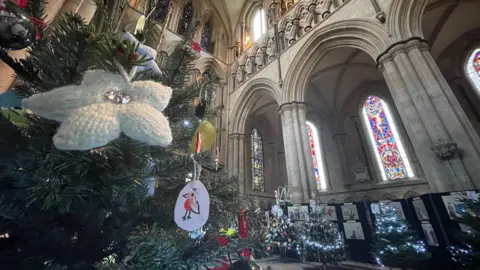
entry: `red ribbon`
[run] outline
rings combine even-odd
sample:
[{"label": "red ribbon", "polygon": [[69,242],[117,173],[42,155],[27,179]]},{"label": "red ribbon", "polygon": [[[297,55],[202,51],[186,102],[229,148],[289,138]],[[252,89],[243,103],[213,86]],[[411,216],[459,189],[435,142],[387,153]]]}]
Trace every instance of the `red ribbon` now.
[{"label": "red ribbon", "polygon": [[28,5],[29,0],[17,0],[16,2],[19,7],[23,9],[24,8]]},{"label": "red ribbon", "polygon": [[238,216],[239,220],[239,234],[242,239],[244,239],[248,237],[248,218],[245,214],[245,210],[242,210],[242,214],[241,214]]},{"label": "red ribbon", "polygon": [[197,132],[197,139],[195,149],[195,153],[200,153],[201,147],[201,133],[199,132]]},{"label": "red ribbon", "polygon": [[201,48],[199,44],[195,42],[193,42],[191,47],[194,51],[199,52],[201,52]]},{"label": "red ribbon", "polygon": [[[40,39],[40,35],[39,28],[45,28],[47,25],[43,20],[32,17],[30,17],[30,20],[35,24],[36,28],[36,38],[37,40]],[[16,0],[16,4],[21,8],[23,9],[26,8],[29,2],[29,0]]]}]

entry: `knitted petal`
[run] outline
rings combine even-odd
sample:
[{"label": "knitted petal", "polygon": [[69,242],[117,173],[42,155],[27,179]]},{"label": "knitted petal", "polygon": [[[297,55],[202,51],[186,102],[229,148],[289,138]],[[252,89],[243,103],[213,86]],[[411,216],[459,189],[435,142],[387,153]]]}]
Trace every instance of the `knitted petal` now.
[{"label": "knitted petal", "polygon": [[106,103],[102,103],[83,107],[73,111],[61,125],[53,139],[56,147],[62,150],[87,150],[102,146],[119,137],[120,133],[120,125],[117,117],[118,105]]},{"label": "knitted petal", "polygon": [[90,87],[72,85],[60,87],[47,92],[36,94],[22,100],[22,107],[30,110],[35,114],[48,119],[59,121],[64,121],[67,116],[73,111],[81,107],[100,102],[102,101],[102,97],[98,94],[92,91]]},{"label": "knitted petal", "polygon": [[124,79],[119,75],[108,71],[102,70],[89,70],[85,72],[82,82],[82,85],[86,86],[107,85],[114,85],[118,87],[125,88],[126,86]]},{"label": "knitted petal", "polygon": [[128,92],[134,101],[135,101],[149,104],[159,111],[163,111],[163,110],[168,104],[172,95],[172,89],[159,83],[151,81],[137,81],[133,83],[133,90]]},{"label": "knitted petal", "polygon": [[127,136],[150,145],[167,146],[172,140],[172,136],[168,121],[163,114],[148,104],[134,102],[122,107],[122,112],[120,115],[120,121],[121,129]]}]

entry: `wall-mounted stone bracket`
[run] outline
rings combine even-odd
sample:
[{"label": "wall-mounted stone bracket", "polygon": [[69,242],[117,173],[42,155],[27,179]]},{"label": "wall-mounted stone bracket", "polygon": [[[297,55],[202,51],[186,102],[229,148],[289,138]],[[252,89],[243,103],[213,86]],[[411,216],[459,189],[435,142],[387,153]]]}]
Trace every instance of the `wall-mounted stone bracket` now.
[{"label": "wall-mounted stone bracket", "polygon": [[450,141],[452,142],[441,142],[433,146],[431,149],[437,156],[441,161],[445,161],[457,158],[462,158],[462,151],[458,146],[456,142]]}]

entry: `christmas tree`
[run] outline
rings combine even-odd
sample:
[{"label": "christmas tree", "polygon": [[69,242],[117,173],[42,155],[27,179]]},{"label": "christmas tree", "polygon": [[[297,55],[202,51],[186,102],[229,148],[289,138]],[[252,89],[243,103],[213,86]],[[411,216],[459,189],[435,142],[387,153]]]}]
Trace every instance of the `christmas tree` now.
[{"label": "christmas tree", "polygon": [[379,207],[380,212],[375,215],[375,224],[376,226],[373,237],[373,254],[378,264],[383,266],[396,267],[404,269],[426,269],[421,267],[429,260],[431,255],[426,249],[425,243],[421,240],[416,232],[409,228],[408,224],[397,216],[397,209],[386,203],[380,203]]},{"label": "christmas tree", "polygon": [[316,206],[309,215],[309,221],[302,224],[302,228],[300,234],[300,242],[302,247],[300,251],[301,255],[304,260],[311,258],[326,265],[331,263],[345,260],[344,247],[344,242],[342,234],[338,229],[337,225],[327,219],[324,208]]},{"label": "christmas tree", "polygon": [[452,256],[453,261],[456,263],[457,269],[480,269],[480,201],[468,199],[463,202],[465,206],[465,211],[463,211],[463,216],[457,220],[461,227],[463,227],[462,231],[457,232],[455,236],[457,243],[449,247],[449,250]]},{"label": "christmas tree", "polygon": [[[33,114],[27,110],[12,113],[23,119],[21,125],[7,114],[0,113],[0,236],[0,263],[2,269],[166,269],[187,269],[217,266],[219,259],[250,246],[252,238],[239,239],[222,246],[216,241],[222,224],[234,223],[241,210],[251,208],[251,200],[240,196],[236,181],[217,168],[207,154],[196,154],[194,158],[203,168],[198,176],[210,194],[210,215],[204,227],[205,234],[197,236],[178,228],[174,221],[174,210],[177,198],[194,166],[190,155],[195,131],[200,124],[213,119],[215,110],[195,110],[191,103],[199,94],[220,85],[218,78],[191,79],[195,56],[188,41],[179,44],[174,48],[160,72],[154,72],[156,65],[153,59],[144,53],[146,45],[157,48],[159,27],[148,18],[142,36],[135,36],[145,44],[126,42],[119,26],[121,17],[114,14],[121,1],[100,1],[93,21],[89,26],[78,16],[67,14],[57,17],[49,27],[38,29],[41,38],[28,45],[31,49],[30,57],[17,63],[8,56],[6,49],[0,49],[0,58],[15,70],[18,79],[13,89],[19,97],[29,98],[27,104],[37,103]],[[116,118],[108,116],[112,111],[82,109],[82,113],[70,113],[64,118],[68,106],[94,99],[93,91],[105,91],[98,101],[102,106],[121,111],[128,108],[131,116],[120,119],[122,133],[109,139],[100,147],[89,149],[88,145],[106,137],[104,133],[97,136],[95,126],[80,128],[94,119],[104,127],[104,132],[113,132],[119,125],[104,126]],[[18,18],[44,18],[45,2],[41,0],[31,0]],[[77,91],[70,93],[79,100],[75,104],[58,101],[72,100],[72,96],[55,96],[49,101],[38,105],[38,100],[51,95],[51,90],[64,86]],[[141,97],[154,108],[144,106],[142,110],[134,110],[135,97]],[[114,87],[132,84],[136,91],[130,97]],[[156,1],[149,1],[146,14],[157,12]],[[73,142],[85,150],[59,150],[72,146]],[[34,113],[41,109],[52,117],[44,118]],[[158,88],[163,92],[141,92]],[[129,71],[135,70],[139,70],[132,79]],[[196,212],[190,203],[188,210]],[[252,224],[255,217],[252,212],[250,218]],[[203,149],[205,138],[198,147]],[[163,137],[151,135],[159,132]],[[170,87],[171,97],[167,93]]]},{"label": "christmas tree", "polygon": [[280,254],[280,258],[286,259],[291,254],[297,254],[297,233],[295,228],[288,216],[283,213],[283,211],[279,205],[275,205],[272,211],[273,213],[270,218],[267,225],[267,234],[265,243],[267,247],[267,251],[271,253],[276,253]]}]

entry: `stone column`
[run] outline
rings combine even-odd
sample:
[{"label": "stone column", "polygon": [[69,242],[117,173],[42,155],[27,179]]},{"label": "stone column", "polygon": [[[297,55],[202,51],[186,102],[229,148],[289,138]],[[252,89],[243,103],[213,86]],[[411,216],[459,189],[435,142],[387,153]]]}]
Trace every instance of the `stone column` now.
[{"label": "stone column", "polygon": [[293,187],[292,196],[292,203],[303,203],[308,201],[312,190],[316,191],[316,187],[313,167],[313,163],[306,125],[306,106],[302,103],[289,103],[281,106],[280,111],[284,142],[285,154],[288,182],[289,186]]},{"label": "stone column", "polygon": [[392,47],[378,58],[379,67],[385,78],[401,117],[415,150],[426,177],[433,192],[466,190],[480,188],[480,153],[480,141],[473,128],[429,52],[427,44],[417,40],[413,39]]},{"label": "stone column", "polygon": [[78,8],[77,14],[83,18],[87,24],[90,23],[90,22],[93,17],[95,13],[97,8],[96,4],[94,0],[84,0],[82,4],[79,9]]},{"label": "stone column", "polygon": [[246,154],[245,156],[246,144],[246,136],[242,134],[229,134],[229,146],[230,150],[228,152],[229,157],[228,160],[228,165],[229,175],[237,177],[239,181],[239,189],[241,194],[244,194],[246,190],[246,183],[245,179],[246,175],[245,164],[246,166],[245,160]]},{"label": "stone column", "polygon": [[240,43],[240,53],[242,53],[244,49],[244,45],[245,39],[244,41],[245,35],[245,22],[241,22],[241,31],[240,40],[241,38]]},{"label": "stone column", "polygon": [[57,15],[61,9],[64,4],[66,0],[58,0],[54,1],[48,1],[46,5],[46,13],[45,22],[49,23],[53,21],[53,20]]},{"label": "stone column", "polygon": [[66,0],[60,11],[60,15],[62,13],[66,13],[68,12],[76,14],[79,10],[85,0]]},{"label": "stone column", "polygon": [[351,187],[353,183],[350,171],[348,162],[348,158],[345,146],[345,142],[346,134],[342,132],[335,132],[337,133],[333,134],[332,138],[335,142],[340,161],[340,165],[342,173],[343,181],[342,181],[347,188]]}]

